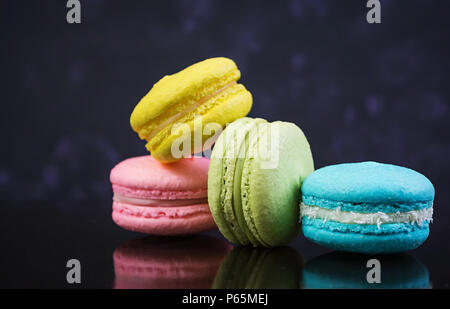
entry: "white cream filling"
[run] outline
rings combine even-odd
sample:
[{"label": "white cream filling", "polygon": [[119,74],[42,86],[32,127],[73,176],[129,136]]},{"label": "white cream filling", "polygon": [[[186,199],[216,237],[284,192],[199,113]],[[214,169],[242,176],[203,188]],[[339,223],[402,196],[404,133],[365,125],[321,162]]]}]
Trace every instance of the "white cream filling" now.
[{"label": "white cream filling", "polygon": [[381,224],[392,223],[408,223],[413,224],[417,223],[420,227],[425,222],[432,222],[433,208],[432,206],[426,209],[416,210],[405,212],[385,213],[381,212],[371,213],[365,213],[349,211],[341,211],[340,207],[333,209],[329,209],[311,205],[306,205],[301,202],[300,209],[301,217],[306,216],[315,219],[321,219],[325,222],[329,220],[347,224],[360,224],[375,225],[379,228]]},{"label": "white cream filling", "polygon": [[186,109],[174,115],[156,127],[146,138],[147,142],[155,136],[167,126],[171,123],[175,122],[196,109],[201,105],[206,102],[213,97],[218,95],[225,90],[230,87],[237,84],[237,82],[236,81],[232,81],[216,91],[209,95],[204,97],[194,104],[190,106]]},{"label": "white cream filling", "polygon": [[203,204],[209,203],[208,202],[207,198],[189,199],[166,200],[162,199],[146,199],[126,197],[118,194],[113,194],[113,200],[117,202],[135,205],[140,206],[159,206],[157,207],[163,206],[172,207],[185,206]]}]

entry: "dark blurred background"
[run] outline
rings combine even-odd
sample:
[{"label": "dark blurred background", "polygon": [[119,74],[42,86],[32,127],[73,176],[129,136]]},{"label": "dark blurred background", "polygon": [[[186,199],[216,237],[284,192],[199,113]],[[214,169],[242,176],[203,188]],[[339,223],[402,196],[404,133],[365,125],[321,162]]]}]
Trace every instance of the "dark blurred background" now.
[{"label": "dark blurred background", "polygon": [[[0,287],[65,287],[65,263],[70,258],[78,258],[83,262],[83,287],[110,287],[113,276],[111,251],[121,243],[139,235],[124,231],[114,225],[110,217],[112,192],[108,177],[111,167],[125,158],[146,153],[144,144],[130,128],[129,117],[134,106],[162,76],[174,73],[193,63],[210,57],[223,56],[233,59],[241,70],[241,82],[253,93],[254,103],[250,116],[294,122],[302,128],[309,140],[317,168],[336,163],[372,160],[410,167],[426,175],[436,187],[435,212],[429,241],[413,253],[428,266],[435,287],[450,287],[448,232],[449,219],[450,127],[449,107],[450,97],[450,25],[448,1],[410,0],[382,0],[382,24],[366,23],[366,1],[301,0],[279,1],[223,1],[201,0],[153,1],[81,0],[82,24],[67,24],[66,19],[66,0],[49,1],[0,0],[0,88],[1,108],[0,137],[2,144],[0,153],[1,255]],[[306,259],[327,251],[299,237],[293,244]]]}]

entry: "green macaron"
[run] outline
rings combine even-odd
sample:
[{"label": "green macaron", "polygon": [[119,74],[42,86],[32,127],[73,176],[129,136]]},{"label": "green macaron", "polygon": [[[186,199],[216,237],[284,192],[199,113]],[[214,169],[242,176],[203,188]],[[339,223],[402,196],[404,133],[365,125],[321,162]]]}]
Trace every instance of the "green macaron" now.
[{"label": "green macaron", "polygon": [[314,169],[312,156],[308,142],[301,129],[291,123],[278,121],[270,123],[263,119],[254,119],[245,117],[238,120],[229,125],[219,137],[212,152],[208,177],[208,202],[215,221],[223,235],[231,242],[236,244],[271,247],[286,244],[298,235],[300,226],[299,213],[300,187],[302,182]]}]

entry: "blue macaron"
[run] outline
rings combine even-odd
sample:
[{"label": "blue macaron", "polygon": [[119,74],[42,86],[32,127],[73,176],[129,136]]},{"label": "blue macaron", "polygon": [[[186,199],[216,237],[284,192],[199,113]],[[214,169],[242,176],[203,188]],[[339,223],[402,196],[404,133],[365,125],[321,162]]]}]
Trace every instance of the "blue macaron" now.
[{"label": "blue macaron", "polygon": [[429,234],[429,224],[432,220],[434,196],[435,192],[432,183],[423,175],[413,170],[398,166],[373,162],[362,162],[333,165],[318,169],[307,177],[302,186],[301,218],[303,234],[309,239],[316,243],[335,250],[365,253],[395,253],[414,249],[420,246],[427,238]]}]

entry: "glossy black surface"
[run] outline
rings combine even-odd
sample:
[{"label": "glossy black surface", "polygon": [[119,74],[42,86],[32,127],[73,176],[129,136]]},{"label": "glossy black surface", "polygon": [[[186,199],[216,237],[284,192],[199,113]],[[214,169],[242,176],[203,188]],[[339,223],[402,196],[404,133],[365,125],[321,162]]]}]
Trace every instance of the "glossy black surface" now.
[{"label": "glossy black surface", "polygon": [[[113,251],[126,242],[143,236],[120,229],[111,220],[111,188],[108,177],[111,168],[125,158],[146,153],[144,144],[129,127],[129,116],[133,107],[158,79],[202,59],[224,55],[235,60],[242,72],[242,83],[253,93],[254,103],[250,116],[294,122],[303,129],[311,145],[316,168],[335,163],[371,160],[407,166],[427,175],[436,188],[435,212],[430,237],[422,247],[409,253],[427,268],[432,288],[448,288],[450,283],[449,210],[450,136],[449,91],[450,51],[449,1],[382,1],[382,25],[368,25],[365,20],[365,1],[300,0],[282,1],[118,1],[82,0],[82,25],[67,25],[65,1],[1,0],[0,5],[0,141],[0,239],[2,247],[0,257],[0,287],[75,287],[66,283],[66,261],[72,258],[80,259],[82,267],[82,283],[78,287],[110,288],[115,286]],[[328,251],[299,236],[291,245],[304,262],[301,270],[293,263],[293,272],[303,273],[310,262]],[[255,252],[241,254],[262,262],[244,273],[261,272],[272,268],[278,252]],[[220,277],[221,285],[264,285],[264,277],[247,282],[238,277]],[[304,283],[291,278],[280,281],[304,288]],[[326,257],[326,266],[335,263],[338,268],[342,260]],[[196,248],[207,252],[211,247],[207,243]],[[408,270],[404,270],[406,280],[412,280]],[[418,274],[424,274],[423,267],[417,265]],[[170,264],[171,259],[165,256],[162,262]]]},{"label": "glossy black surface", "polygon": [[[27,207],[26,216],[21,212],[10,212],[2,227],[8,234],[2,234],[2,254],[0,258],[2,269],[0,287],[34,287],[48,288],[53,287],[110,288],[117,287],[117,280],[114,274],[114,252],[128,242],[144,238],[143,244],[138,245],[134,257],[149,267],[166,269],[168,265],[182,272],[184,263],[197,263],[188,253],[194,251],[203,256],[200,260],[209,271],[206,279],[201,274],[197,282],[195,277],[169,276],[164,281],[161,273],[155,277],[155,271],[137,287],[167,288],[174,287],[207,287],[216,275],[218,256],[228,250],[221,235],[217,232],[205,233],[214,238],[182,237],[171,238],[163,237],[150,237],[122,230],[111,221],[109,209],[102,216],[74,215],[60,212],[57,208],[37,204]],[[295,250],[301,262],[287,262],[282,256],[277,260],[277,248],[262,253],[256,249],[248,248],[248,252],[240,256],[242,265],[235,268],[229,268],[231,279],[221,277],[222,284],[216,287],[242,288],[247,287],[287,287],[291,288],[310,287],[303,284],[302,273],[311,261],[331,251],[307,241],[301,235],[288,246]],[[395,284],[387,287],[406,288],[418,266],[402,262],[402,256],[392,255],[382,255],[370,256],[351,254],[351,268],[359,269],[359,273],[342,279],[342,265],[344,258],[336,257],[326,258],[328,265],[322,269],[331,277],[323,280],[337,281],[351,282],[350,288],[360,284],[364,287],[368,287],[365,276],[368,270],[365,263],[372,258],[380,259],[382,267],[382,278],[396,275]],[[420,285],[415,287],[430,288],[449,288],[449,256],[446,246],[441,241],[443,236],[432,229],[430,237],[423,246],[406,254],[417,259],[421,269],[427,269],[429,280],[429,286]],[[293,278],[272,282],[268,285],[258,279],[254,282],[240,277],[246,278],[254,272],[259,277],[270,276],[276,267],[291,270],[298,275],[298,282],[292,282]],[[66,262],[72,258],[80,259],[82,269],[82,284],[73,286],[66,283]],[[79,205],[81,207],[102,207],[99,203]],[[132,280],[119,287],[136,287]],[[145,275],[130,274],[135,281]],[[266,262],[267,253],[272,253],[272,261]],[[168,248],[163,255],[155,248]],[[105,208],[110,205],[110,201],[103,201]],[[208,255],[212,255],[210,264],[207,259]],[[253,262],[248,262],[253,253]],[[336,264],[335,271],[331,265]]]}]

